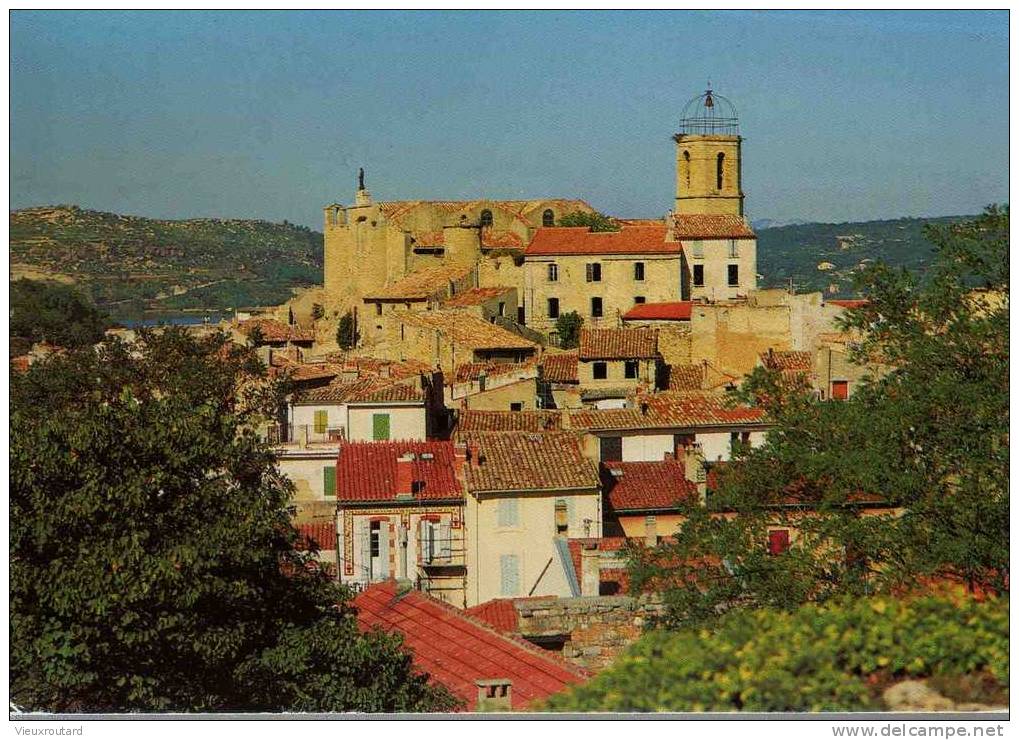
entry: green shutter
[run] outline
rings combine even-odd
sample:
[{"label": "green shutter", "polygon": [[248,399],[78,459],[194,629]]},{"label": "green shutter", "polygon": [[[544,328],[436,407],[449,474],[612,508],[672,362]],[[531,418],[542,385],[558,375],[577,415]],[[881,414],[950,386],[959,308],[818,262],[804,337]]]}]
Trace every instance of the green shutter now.
[{"label": "green shutter", "polygon": [[323,469],[323,479],[324,495],[327,497],[335,497],[336,493],[336,466],[325,466]]},{"label": "green shutter", "polygon": [[314,413],[314,430],[316,434],[323,434],[326,432],[328,425],[328,410],[316,410]]},{"label": "green shutter", "polygon": [[388,441],[390,438],[390,418],[389,414],[373,414],[373,440],[378,441]]}]

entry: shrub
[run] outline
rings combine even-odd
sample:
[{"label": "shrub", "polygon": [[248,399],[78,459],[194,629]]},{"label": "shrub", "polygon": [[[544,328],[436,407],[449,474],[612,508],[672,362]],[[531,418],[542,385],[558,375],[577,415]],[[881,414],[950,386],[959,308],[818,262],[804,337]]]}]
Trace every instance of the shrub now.
[{"label": "shrub", "polygon": [[571,349],[577,347],[579,343],[580,330],[583,323],[583,318],[575,311],[571,311],[560,315],[556,320],[555,327],[559,340],[559,346],[564,349]]}]

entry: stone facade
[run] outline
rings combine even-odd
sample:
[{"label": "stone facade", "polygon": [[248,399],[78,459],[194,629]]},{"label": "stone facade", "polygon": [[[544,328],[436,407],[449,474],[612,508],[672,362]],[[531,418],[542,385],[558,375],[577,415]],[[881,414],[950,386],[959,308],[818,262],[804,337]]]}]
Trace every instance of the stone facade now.
[{"label": "stone facade", "polygon": [[727,135],[676,134],[676,188],[675,211],[679,214],[728,214],[742,216],[744,196],[741,187],[741,136]]}]

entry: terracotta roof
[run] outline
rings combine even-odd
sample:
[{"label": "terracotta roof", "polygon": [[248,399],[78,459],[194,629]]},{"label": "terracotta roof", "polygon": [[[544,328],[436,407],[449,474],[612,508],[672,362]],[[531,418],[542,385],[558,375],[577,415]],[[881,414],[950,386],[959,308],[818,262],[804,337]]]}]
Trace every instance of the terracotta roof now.
[{"label": "terracotta roof", "polygon": [[680,392],[710,390],[734,384],[739,380],[737,376],[718,370],[711,365],[706,363],[685,365],[671,365],[668,369],[668,391]]},{"label": "terracotta roof", "polygon": [[301,404],[327,403],[331,404],[410,401],[425,402],[424,391],[416,384],[368,377],[352,381],[335,381],[326,386],[300,391],[294,395],[293,402]]},{"label": "terracotta roof", "polygon": [[812,370],[812,354],[808,351],[781,351],[777,352],[765,352],[760,355],[762,363],[767,369],[783,371],[808,372]]},{"label": "terracotta roof", "polygon": [[679,301],[675,302],[648,303],[635,305],[621,317],[625,320],[654,320],[687,321],[691,320],[692,306],[692,301]]},{"label": "terracotta roof", "polygon": [[519,613],[516,607],[516,602],[554,601],[556,597],[540,596],[525,597],[496,598],[468,608],[465,611],[468,615],[485,623],[498,630],[508,633],[517,633],[519,626]]},{"label": "terracotta roof", "polygon": [[514,289],[510,287],[502,286],[496,287],[474,288],[469,290],[459,293],[443,301],[444,307],[462,307],[479,305],[494,298],[504,295]]},{"label": "terracotta roof", "polygon": [[729,407],[724,397],[703,392],[669,396],[665,398],[646,397],[642,407],[619,409],[584,409],[570,412],[570,424],[572,428],[594,431],[713,427],[718,426],[747,426],[767,423],[763,409],[743,406]]},{"label": "terracotta roof", "polygon": [[846,309],[853,309],[868,305],[869,300],[865,299],[840,299],[838,300],[826,300],[825,303],[842,307]]},{"label": "terracotta roof", "polygon": [[509,679],[512,683],[512,709],[520,711],[586,679],[588,673],[522,640],[502,633],[466,613],[416,590],[400,593],[394,580],[373,585],[355,597],[354,602],[362,630],[377,626],[384,630],[399,632],[413,655],[414,665],[462,699],[468,710],[476,709],[478,689],[474,681],[487,679]]},{"label": "terracotta roof", "polygon": [[396,380],[421,375],[429,375],[433,372],[434,368],[426,362],[412,359],[396,361],[364,356],[348,357],[343,360],[344,370],[351,370],[356,371],[359,377],[373,376],[378,378]]},{"label": "terracotta roof", "polygon": [[465,363],[457,367],[455,373],[455,382],[463,383],[477,380],[483,372],[487,378],[499,377],[516,374],[530,374],[530,377],[534,377],[535,367],[535,362],[532,360],[527,362],[517,363],[483,362],[473,362]]},{"label": "terracotta roof", "polygon": [[408,452],[416,456],[412,466],[413,481],[424,481],[421,490],[414,495],[414,500],[463,499],[463,488],[456,475],[456,462],[453,443],[448,441],[399,441],[395,442],[354,442],[341,444],[337,465],[337,499],[342,502],[395,501],[397,492],[397,459]]},{"label": "terracotta roof", "polygon": [[523,246],[523,239],[515,232],[508,230],[495,230],[486,228],[481,231],[481,246],[487,249],[521,249]]},{"label": "terracotta roof", "polygon": [[32,358],[28,355],[21,355],[11,359],[10,362],[12,370],[16,372],[23,373],[27,372],[32,361]]},{"label": "terracotta roof", "polygon": [[698,494],[696,484],[686,479],[684,463],[675,459],[643,462],[606,462],[601,465],[603,488],[607,503],[614,511],[639,510],[674,510],[680,501],[687,499],[697,500]]},{"label": "terracotta roof", "polygon": [[458,310],[441,310],[437,311],[403,311],[396,314],[402,323],[440,332],[453,342],[473,350],[500,349],[536,349],[536,344],[520,336],[493,324],[471,313]]},{"label": "terracotta roof", "polygon": [[658,330],[650,328],[604,329],[588,329],[582,328],[580,332],[579,359],[584,360],[613,359],[639,359],[654,358],[658,356]]},{"label": "terracotta roof", "polygon": [[653,219],[639,218],[612,218],[612,221],[622,226],[628,226],[659,227],[665,224],[665,220],[662,218]]},{"label": "terracotta roof", "polygon": [[592,232],[589,227],[551,227],[538,229],[524,252],[525,256],[564,255],[662,254],[680,254],[682,250],[680,242],[666,242],[667,228],[663,226],[625,226],[618,232]]},{"label": "terracotta roof", "polygon": [[459,413],[456,431],[458,435],[468,432],[532,432],[557,431],[562,429],[562,413],[558,411],[543,410],[525,411],[499,411],[466,409]]},{"label": "terracotta roof", "polygon": [[[582,571],[582,552],[584,545],[594,544],[600,553],[616,553],[621,550],[629,539],[625,537],[604,537],[600,538],[571,538],[567,540],[567,545],[574,567],[574,571],[580,579]],[[626,568],[609,568],[599,567],[599,581],[602,589],[607,584],[612,583],[625,593],[629,585],[629,576]]]},{"label": "terracotta roof", "polygon": [[599,488],[599,479],[594,465],[583,456],[577,434],[563,432],[509,434],[498,432],[471,432],[462,434],[458,437],[470,445],[471,451],[466,468],[467,486],[473,492]]},{"label": "terracotta roof", "polygon": [[294,382],[303,382],[333,378],[340,374],[343,370],[343,366],[336,363],[308,363],[306,364],[291,364],[284,367],[287,377]]},{"label": "terracotta roof", "polygon": [[755,234],[743,218],[735,215],[678,214],[674,216],[674,237],[681,240],[686,239],[756,238]]},{"label": "terracotta roof", "polygon": [[471,273],[472,267],[460,265],[441,265],[412,272],[391,284],[383,287],[373,294],[364,297],[364,301],[383,300],[425,301],[431,298],[444,297],[450,293],[450,284],[461,280]]},{"label": "terracotta roof", "polygon": [[298,532],[298,540],[296,544],[296,550],[308,550],[313,543],[319,551],[336,550],[336,527],[335,520],[319,522],[305,523],[295,525]]},{"label": "terracotta roof", "polygon": [[287,341],[298,342],[313,342],[315,338],[313,330],[303,329],[296,325],[289,325],[277,320],[268,318],[254,318],[240,322],[237,326],[237,330],[249,337],[256,327],[260,330],[263,340],[267,342],[283,342]]},{"label": "terracotta roof", "polygon": [[543,354],[540,363],[543,369],[544,380],[553,383],[579,383],[577,370],[578,360],[578,349],[564,352],[547,352]]}]

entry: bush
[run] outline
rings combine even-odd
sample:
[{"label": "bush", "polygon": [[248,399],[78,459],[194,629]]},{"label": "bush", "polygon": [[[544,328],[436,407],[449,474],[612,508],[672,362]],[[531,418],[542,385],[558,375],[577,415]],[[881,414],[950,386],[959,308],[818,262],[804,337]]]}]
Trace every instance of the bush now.
[{"label": "bush", "polygon": [[348,350],[356,346],[358,337],[355,328],[354,317],[350,311],[342,316],[338,323],[337,334],[337,344],[344,350]]},{"label": "bush", "polygon": [[823,606],[807,605],[791,613],[769,610],[733,612],[720,620],[715,629],[658,630],[645,635],[611,667],[590,682],[551,699],[546,708],[557,711],[833,711],[881,709],[880,691],[889,683],[909,677],[960,676],[983,673],[1001,687],[1008,686],[1008,597],[980,602],[969,598],[941,596],[899,600],[889,598],[849,599]]},{"label": "bush", "polygon": [[105,330],[110,324],[109,317],[100,311],[83,295],[72,287],[55,283],[20,279],[10,284],[10,335],[16,337],[21,337],[32,343],[46,341],[65,347],[74,348],[87,346],[102,340]]},{"label": "bush", "polygon": [[619,231],[620,227],[617,223],[607,216],[598,212],[591,213],[580,211],[574,211],[561,217],[558,222],[558,226],[565,227],[577,227],[584,226],[589,227],[592,232],[610,232]]},{"label": "bush", "polygon": [[559,346],[564,349],[571,349],[577,347],[579,343],[580,330],[583,323],[583,319],[575,310],[561,315],[557,318],[555,325],[555,329],[559,339]]}]

